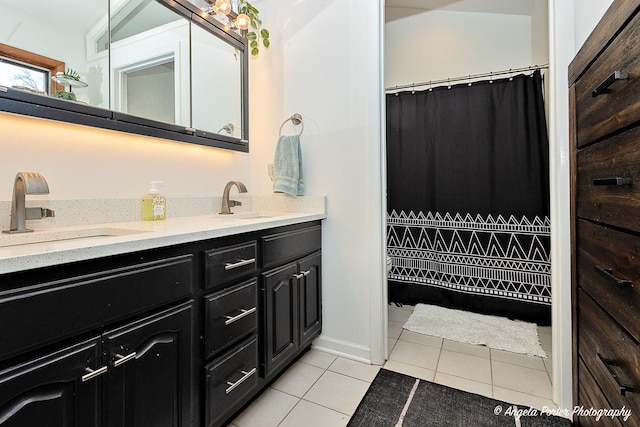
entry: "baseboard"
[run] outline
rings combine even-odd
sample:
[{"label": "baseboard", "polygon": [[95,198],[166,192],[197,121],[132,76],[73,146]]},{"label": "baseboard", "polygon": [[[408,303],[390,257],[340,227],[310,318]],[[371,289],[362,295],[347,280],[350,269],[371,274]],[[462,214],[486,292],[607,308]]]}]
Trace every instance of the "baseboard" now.
[{"label": "baseboard", "polygon": [[349,359],[364,363],[371,364],[371,349],[367,347],[350,342],[336,339],[322,335],[321,335],[312,342],[312,349],[318,350],[324,352]]}]

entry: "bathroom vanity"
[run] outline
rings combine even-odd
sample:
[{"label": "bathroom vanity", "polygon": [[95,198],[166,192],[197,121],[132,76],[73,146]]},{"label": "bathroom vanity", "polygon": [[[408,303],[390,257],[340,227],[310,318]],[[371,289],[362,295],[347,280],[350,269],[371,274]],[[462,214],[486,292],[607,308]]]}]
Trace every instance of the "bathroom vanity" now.
[{"label": "bathroom vanity", "polygon": [[44,419],[51,426],[222,426],[308,348],[321,331],[321,220],[325,214],[287,214],[273,217],[220,219],[210,216],[202,218],[178,218],[157,224],[124,224],[123,228],[144,228],[137,233],[0,247],[0,378],[0,425],[15,426],[41,425]]}]

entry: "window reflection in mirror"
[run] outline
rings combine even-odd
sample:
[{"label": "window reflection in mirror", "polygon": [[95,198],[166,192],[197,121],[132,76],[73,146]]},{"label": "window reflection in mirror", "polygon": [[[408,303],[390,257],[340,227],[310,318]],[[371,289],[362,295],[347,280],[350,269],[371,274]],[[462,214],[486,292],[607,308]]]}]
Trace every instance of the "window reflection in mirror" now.
[{"label": "window reflection in mirror", "polygon": [[192,23],[192,89],[193,105],[192,109],[193,127],[207,131],[242,139],[242,102],[243,98],[242,87],[242,67],[243,55],[239,51],[199,25]]},{"label": "window reflection in mirror", "polygon": [[[101,0],[90,0],[66,2],[53,6],[51,2],[46,0],[21,1],[11,0],[0,0],[0,57],[5,58],[5,64],[11,62],[24,65],[17,76],[12,76],[8,83],[4,79],[1,84],[12,88],[70,100],[69,92],[79,102],[98,107],[109,108],[108,85],[108,56],[106,52],[100,54],[89,46],[93,41],[92,35],[107,27],[108,2]],[[40,70],[47,74],[47,87],[39,86],[35,89],[25,73],[27,69]],[[72,82],[61,78],[59,84],[49,79],[67,70],[73,70],[76,74]],[[29,72],[32,77],[37,76]]]},{"label": "window reflection in mirror", "polygon": [[119,2],[112,2],[111,13],[111,51],[112,110],[167,123],[190,126],[190,67],[189,20],[154,0],[124,0]]}]

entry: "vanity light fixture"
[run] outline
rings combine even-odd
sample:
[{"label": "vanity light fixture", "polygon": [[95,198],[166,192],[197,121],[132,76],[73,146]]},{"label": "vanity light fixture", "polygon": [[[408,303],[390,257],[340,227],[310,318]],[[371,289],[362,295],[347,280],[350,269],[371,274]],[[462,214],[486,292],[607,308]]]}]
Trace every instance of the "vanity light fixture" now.
[{"label": "vanity light fixture", "polygon": [[236,28],[237,28],[241,30],[247,30],[249,27],[250,23],[250,19],[246,14],[240,13],[242,14],[238,14],[234,22]]}]

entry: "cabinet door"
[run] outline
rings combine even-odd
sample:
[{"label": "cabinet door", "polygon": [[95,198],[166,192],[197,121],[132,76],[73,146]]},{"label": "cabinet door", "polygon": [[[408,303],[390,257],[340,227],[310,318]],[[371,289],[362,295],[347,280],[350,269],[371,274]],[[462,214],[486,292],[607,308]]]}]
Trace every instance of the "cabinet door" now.
[{"label": "cabinet door", "polygon": [[291,263],[263,274],[263,302],[265,321],[265,328],[262,345],[264,357],[262,359],[264,364],[262,375],[267,378],[279,365],[288,362],[290,356],[294,355],[297,350],[299,341],[298,322],[298,286],[295,277],[297,273],[297,267],[296,263]]},{"label": "cabinet door", "polygon": [[305,347],[315,338],[320,334],[321,326],[321,253],[317,252],[299,261],[298,266],[299,271],[303,276],[299,282],[300,286],[299,290],[300,310],[299,316],[300,324],[300,347]]},{"label": "cabinet door", "polygon": [[191,425],[193,412],[192,405],[193,372],[192,335],[192,303],[188,302],[177,307],[159,313],[105,334],[103,336],[105,352],[111,372],[106,378],[104,390],[105,405],[103,422],[105,426],[118,427],[174,427]]},{"label": "cabinet door", "polygon": [[[93,339],[63,350],[0,372],[0,426],[5,427],[45,426],[50,427],[84,427],[99,426],[99,407],[97,403],[99,394],[100,375],[100,364],[99,338]],[[98,374],[91,377],[87,368]]]}]

